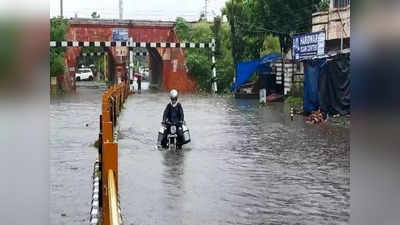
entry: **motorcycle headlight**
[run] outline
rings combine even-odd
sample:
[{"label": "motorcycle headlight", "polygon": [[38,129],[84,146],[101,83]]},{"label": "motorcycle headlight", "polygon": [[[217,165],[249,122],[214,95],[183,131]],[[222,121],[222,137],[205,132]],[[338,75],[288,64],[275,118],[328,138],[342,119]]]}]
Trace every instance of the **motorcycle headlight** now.
[{"label": "motorcycle headlight", "polygon": [[176,126],[171,126],[171,134],[175,134],[176,132]]}]

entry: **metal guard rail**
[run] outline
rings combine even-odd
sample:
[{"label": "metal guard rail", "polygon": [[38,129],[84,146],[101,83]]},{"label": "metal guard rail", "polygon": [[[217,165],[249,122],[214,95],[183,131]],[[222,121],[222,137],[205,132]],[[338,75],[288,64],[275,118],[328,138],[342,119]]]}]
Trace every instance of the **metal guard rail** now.
[{"label": "metal guard rail", "polygon": [[99,175],[99,207],[101,210],[101,218],[100,220],[102,225],[122,225],[123,223],[119,206],[118,181],[118,144],[116,138],[114,138],[116,124],[124,103],[130,93],[129,89],[129,85],[126,81],[121,83],[113,85],[105,91],[102,96],[102,113],[100,116],[100,126],[98,151]]},{"label": "metal guard rail", "polygon": [[121,223],[120,218],[121,218],[118,206],[117,193],[117,191],[114,178],[114,174],[112,170],[108,170],[108,193],[109,203],[110,221],[110,225],[120,225]]}]

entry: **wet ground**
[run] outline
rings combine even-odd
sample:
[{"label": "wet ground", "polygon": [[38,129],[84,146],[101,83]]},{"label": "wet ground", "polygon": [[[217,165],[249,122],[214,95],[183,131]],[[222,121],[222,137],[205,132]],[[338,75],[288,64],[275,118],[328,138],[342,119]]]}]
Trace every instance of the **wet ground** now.
[{"label": "wet ground", "polygon": [[[219,97],[184,95],[180,99],[185,111],[185,119],[190,130],[192,142],[185,146],[182,153],[158,151],[155,146],[157,135],[159,129],[162,112],[168,100],[167,94],[145,91],[140,95],[130,96],[120,117],[119,150],[119,183],[122,212],[125,224],[145,225],[156,224],[271,224],[348,224],[349,216],[349,176],[350,172],[349,153],[349,130],[335,126],[323,125],[317,126],[305,124],[303,116],[291,121],[283,105],[279,103],[259,108],[257,102],[252,100],[236,100],[229,97]],[[91,178],[93,163],[96,157],[96,150],[91,146],[97,136],[101,89],[90,87],[78,87],[78,94],[72,97],[53,100],[50,109],[51,137],[51,224],[86,224],[89,216],[91,193]]]}]

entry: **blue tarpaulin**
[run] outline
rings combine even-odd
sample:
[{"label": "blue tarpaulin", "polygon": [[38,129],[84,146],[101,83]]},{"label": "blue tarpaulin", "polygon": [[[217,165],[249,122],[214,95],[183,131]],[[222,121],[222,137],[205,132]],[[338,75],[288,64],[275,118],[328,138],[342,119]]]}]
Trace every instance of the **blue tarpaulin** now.
[{"label": "blue tarpaulin", "polygon": [[250,61],[244,62],[240,62],[237,64],[236,71],[236,82],[232,84],[232,90],[236,89],[249,80],[252,74],[257,71],[262,72],[268,72],[272,71],[270,66],[271,62],[280,58],[281,57],[277,54],[272,53],[266,55],[259,59],[257,59]]},{"label": "blue tarpaulin", "polygon": [[304,86],[303,103],[303,107],[305,112],[310,112],[314,111],[318,109],[320,104],[319,97],[319,77],[321,69],[325,62],[325,60],[319,59],[321,60],[305,61],[304,74]]},{"label": "blue tarpaulin", "polygon": [[279,55],[274,53],[271,53],[264,56],[260,59],[259,68],[258,66],[258,71],[261,73],[270,73],[272,70],[271,65],[270,67],[271,62],[275,61],[276,60],[280,59],[280,57]]},{"label": "blue tarpaulin", "polygon": [[251,76],[256,70],[259,64],[260,59],[257,59],[252,61],[246,62],[240,62],[237,64],[236,71],[236,81],[234,85],[234,88],[236,88],[248,81]]}]

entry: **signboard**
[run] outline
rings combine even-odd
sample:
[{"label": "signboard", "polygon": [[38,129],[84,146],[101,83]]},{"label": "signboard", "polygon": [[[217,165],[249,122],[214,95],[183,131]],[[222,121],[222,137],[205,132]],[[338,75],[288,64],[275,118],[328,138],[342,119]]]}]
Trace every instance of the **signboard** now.
[{"label": "signboard", "polygon": [[300,34],[294,35],[293,40],[293,59],[296,60],[303,60],[310,59],[317,56],[321,56],[325,54],[325,31],[318,31],[320,32],[316,32],[304,34]]},{"label": "signboard", "polygon": [[128,48],[123,46],[116,46],[115,49],[115,56],[128,56]]},{"label": "signboard", "polygon": [[129,36],[128,29],[124,28],[113,28],[112,33],[112,37],[113,41],[129,41]]},{"label": "signboard", "polygon": [[[129,36],[128,29],[124,28],[113,28],[112,33],[112,37],[113,41],[129,41]],[[115,47],[115,55],[118,56],[127,56],[128,54],[128,48],[126,47],[119,46]]]}]

